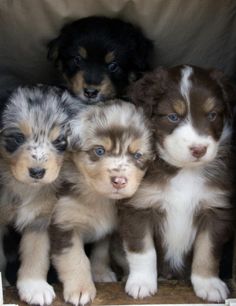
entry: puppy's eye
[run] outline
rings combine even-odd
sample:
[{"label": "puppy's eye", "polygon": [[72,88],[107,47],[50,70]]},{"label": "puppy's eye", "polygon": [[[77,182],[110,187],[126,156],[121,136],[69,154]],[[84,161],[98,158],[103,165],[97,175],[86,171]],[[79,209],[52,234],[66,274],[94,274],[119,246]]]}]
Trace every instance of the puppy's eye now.
[{"label": "puppy's eye", "polygon": [[96,155],[100,157],[104,155],[105,153],[105,149],[102,147],[97,147],[94,151]]},{"label": "puppy's eye", "polygon": [[119,69],[119,67],[118,63],[114,61],[115,62],[110,63],[108,66],[109,71],[112,72],[117,72]]},{"label": "puppy's eye", "polygon": [[144,155],[140,152],[136,152],[133,156],[134,156],[134,159],[138,160]]},{"label": "puppy's eye", "polygon": [[83,58],[79,55],[78,54],[75,58],[74,56],[74,62],[77,67],[79,67],[81,63],[82,59]]},{"label": "puppy's eye", "polygon": [[212,122],[216,119],[217,115],[218,114],[214,111],[210,112],[207,114],[207,116],[208,120]]},{"label": "puppy's eye", "polygon": [[172,114],[167,115],[167,117],[170,122],[177,123],[180,121],[180,117],[175,113],[170,113]]},{"label": "puppy's eye", "polygon": [[52,142],[52,143],[57,150],[61,152],[65,151],[67,146],[67,141],[64,135],[60,135],[57,139]]},{"label": "puppy's eye", "polygon": [[25,136],[21,133],[15,133],[13,134],[7,135],[6,139],[6,143],[5,147],[8,152],[12,153],[21,145],[25,142]]}]

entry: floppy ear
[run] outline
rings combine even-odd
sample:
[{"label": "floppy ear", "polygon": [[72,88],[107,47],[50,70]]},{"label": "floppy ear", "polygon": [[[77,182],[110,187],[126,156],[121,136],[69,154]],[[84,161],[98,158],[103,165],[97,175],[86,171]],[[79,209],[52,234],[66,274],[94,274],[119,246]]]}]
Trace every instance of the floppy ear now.
[{"label": "floppy ear", "polygon": [[167,86],[168,71],[161,67],[151,72],[146,73],[143,77],[132,85],[129,89],[128,95],[130,96],[131,102],[138,106],[142,106],[145,112],[148,117],[152,117],[155,112],[155,108],[161,96],[166,92]]},{"label": "floppy ear", "polygon": [[229,80],[221,70],[213,69],[211,70],[210,71],[210,75],[212,79],[216,81],[221,90],[222,96],[227,105],[227,106],[230,116],[231,114],[232,116],[236,109],[235,110],[236,102],[236,88],[235,84],[231,83]]},{"label": "floppy ear", "polygon": [[48,50],[47,59],[53,62],[55,66],[58,66],[59,60],[59,52],[61,44],[61,36],[58,37],[50,42],[48,45]]}]

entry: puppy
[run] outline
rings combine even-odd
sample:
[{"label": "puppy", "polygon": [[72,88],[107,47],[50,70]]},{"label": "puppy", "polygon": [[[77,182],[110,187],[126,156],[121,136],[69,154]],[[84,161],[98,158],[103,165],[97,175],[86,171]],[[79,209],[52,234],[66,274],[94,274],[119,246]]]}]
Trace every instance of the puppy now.
[{"label": "puppy", "polygon": [[125,95],[127,86],[139,77],[142,72],[146,71],[149,67],[149,62],[153,47],[152,42],[144,36],[139,28],[127,22],[122,21],[118,19],[113,19],[105,17],[92,17],[83,18],[63,27],[59,36],[49,43],[48,59],[52,60],[64,78],[69,89],[77,96],[88,104],[94,104],[101,100],[107,100],[116,97],[121,97]]},{"label": "puppy", "polygon": [[234,212],[229,199],[232,191],[232,155],[231,148],[232,114],[233,102],[232,98],[233,90],[224,78],[221,73],[213,70],[206,70],[191,66],[179,66],[171,69],[159,69],[147,75],[136,83],[133,89],[133,101],[138,104],[145,104],[145,108],[151,119],[155,135],[156,159],[150,167],[140,187],[133,197],[120,205],[119,215],[120,219],[120,230],[129,268],[129,274],[125,289],[128,294],[135,298],[141,298],[154,294],[157,290],[157,260],[159,275],[167,277],[178,276],[187,271],[189,258],[191,266],[191,281],[196,295],[205,300],[217,302],[224,300],[228,295],[229,291],[225,283],[218,278],[220,257],[223,244],[227,241],[231,234]]},{"label": "puppy", "polygon": [[98,241],[96,253],[92,255],[92,260],[95,265],[93,275],[95,280],[112,281],[115,277],[107,267],[108,257],[108,245],[105,239],[116,228],[116,214],[115,201],[132,196],[137,189],[148,165],[153,157],[151,139],[151,134],[144,116],[140,109],[136,109],[134,105],[124,102],[113,100],[111,104],[92,106],[80,114],[77,120],[72,125],[71,145],[74,151],[64,167],[63,176],[67,184],[71,186],[71,190],[68,196],[61,197],[54,212],[51,235],[52,239],[52,258],[60,279],[63,284],[65,301],[77,305],[84,305],[94,299],[96,291],[92,278],[90,263],[84,251],[84,243]]},{"label": "puppy", "polygon": [[42,305],[51,303],[55,295],[53,289],[46,281],[49,264],[49,239],[47,230],[52,210],[56,201],[56,191],[58,178],[67,144],[67,120],[75,114],[79,106],[78,101],[74,102],[68,93],[62,93],[59,89],[43,86],[28,88],[19,88],[15,90],[7,101],[3,111],[1,122],[0,145],[0,207],[1,211],[0,224],[2,229],[8,224],[13,224],[18,231],[22,233],[22,237],[20,245],[21,264],[18,274],[17,286],[20,298],[28,303]]}]

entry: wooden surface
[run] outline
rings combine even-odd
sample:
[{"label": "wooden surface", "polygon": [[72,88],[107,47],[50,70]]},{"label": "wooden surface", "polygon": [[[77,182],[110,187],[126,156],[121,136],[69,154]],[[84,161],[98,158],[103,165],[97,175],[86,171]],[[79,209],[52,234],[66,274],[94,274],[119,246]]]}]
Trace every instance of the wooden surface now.
[{"label": "wooden surface", "polygon": [[[159,282],[159,287],[158,294],[152,297],[141,300],[135,300],[130,297],[124,293],[124,283],[102,283],[96,284],[97,290],[97,295],[93,305],[113,305],[136,304],[181,304],[188,303],[195,304],[203,303],[203,301],[195,296],[190,283],[174,281],[170,281],[166,282]],[[19,301],[17,293],[16,288],[12,287],[8,287],[4,289],[4,304],[10,304],[27,305],[24,303]],[[54,306],[65,305],[62,298],[62,294],[61,287],[57,285],[55,288],[57,296],[55,300],[52,305]],[[236,298],[236,291],[232,289],[232,285],[230,298]]]}]

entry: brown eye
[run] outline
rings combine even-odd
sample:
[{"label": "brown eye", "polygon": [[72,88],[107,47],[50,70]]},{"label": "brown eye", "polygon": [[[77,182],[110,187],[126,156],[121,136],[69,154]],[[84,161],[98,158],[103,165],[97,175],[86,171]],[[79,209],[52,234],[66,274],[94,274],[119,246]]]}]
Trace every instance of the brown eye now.
[{"label": "brown eye", "polygon": [[214,111],[213,111],[207,114],[207,116],[208,120],[212,122],[216,119],[217,115],[218,114]]},{"label": "brown eye", "polygon": [[77,67],[79,67],[82,60],[81,56],[79,55],[75,57],[74,58],[74,62]]},{"label": "brown eye", "polygon": [[110,63],[108,67],[108,69],[112,72],[117,72],[119,70],[119,66],[117,62],[113,61],[115,62]]}]

